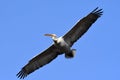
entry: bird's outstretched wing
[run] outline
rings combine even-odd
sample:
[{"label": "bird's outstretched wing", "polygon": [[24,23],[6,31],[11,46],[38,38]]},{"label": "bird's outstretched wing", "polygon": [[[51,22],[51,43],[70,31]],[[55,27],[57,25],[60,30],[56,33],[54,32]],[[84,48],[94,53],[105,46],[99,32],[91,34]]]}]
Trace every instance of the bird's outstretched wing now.
[{"label": "bird's outstretched wing", "polygon": [[47,64],[57,57],[60,53],[58,49],[57,51],[57,48],[53,45],[51,46],[46,50],[32,59],[28,62],[29,63],[25,65],[17,75],[20,79],[23,78],[24,80],[25,77],[39,68],[45,65],[46,64]]},{"label": "bird's outstretched wing", "polygon": [[66,34],[63,36],[64,40],[70,45],[68,46],[72,46],[74,42],[75,42],[87,31],[90,27],[102,14],[103,13],[102,9],[98,9],[98,6],[97,8],[92,11],[92,12],[82,19],[78,21],[76,25]]}]

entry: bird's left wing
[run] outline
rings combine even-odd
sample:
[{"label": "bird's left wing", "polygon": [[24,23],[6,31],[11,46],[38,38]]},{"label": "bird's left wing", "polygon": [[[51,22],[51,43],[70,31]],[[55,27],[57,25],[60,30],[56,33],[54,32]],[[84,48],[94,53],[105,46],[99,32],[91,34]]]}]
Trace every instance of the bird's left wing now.
[{"label": "bird's left wing", "polygon": [[28,62],[29,63],[25,65],[17,75],[19,79],[20,77],[20,79],[23,78],[24,80],[25,77],[39,68],[45,65],[46,64],[47,64],[57,57],[60,53],[59,49],[58,51],[57,48],[53,45],[51,46],[46,50],[32,59]]},{"label": "bird's left wing", "polygon": [[74,42],[75,42],[85,33],[96,20],[101,16],[103,12],[102,9],[98,9],[98,6],[97,8],[92,11],[92,12],[82,19],[78,21],[78,22],[68,33],[63,36],[64,40],[70,45],[68,46],[72,46]]}]

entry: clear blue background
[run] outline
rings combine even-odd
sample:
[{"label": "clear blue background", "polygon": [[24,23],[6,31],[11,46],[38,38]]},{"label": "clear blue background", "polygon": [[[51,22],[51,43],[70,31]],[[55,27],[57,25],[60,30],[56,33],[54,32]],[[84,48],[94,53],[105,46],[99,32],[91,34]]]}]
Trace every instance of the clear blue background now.
[{"label": "clear blue background", "polygon": [[77,49],[77,51],[76,56],[72,59],[66,59],[65,60],[64,55],[62,55],[58,57],[48,65],[47,65],[36,71],[28,76],[25,80],[120,80],[120,24],[120,8],[120,1],[116,0],[1,0],[0,3],[0,79],[3,80],[20,80],[18,79],[17,79],[16,75],[21,68],[33,57],[47,48],[52,44],[52,40],[48,37],[44,37],[43,34],[48,33],[54,33],[60,36],[64,35],[66,32],[70,30],[77,21],[85,16],[95,8],[98,6],[98,7],[103,8],[104,12],[103,16],[97,20],[97,21],[90,29],[79,41],[74,44],[73,48]]}]

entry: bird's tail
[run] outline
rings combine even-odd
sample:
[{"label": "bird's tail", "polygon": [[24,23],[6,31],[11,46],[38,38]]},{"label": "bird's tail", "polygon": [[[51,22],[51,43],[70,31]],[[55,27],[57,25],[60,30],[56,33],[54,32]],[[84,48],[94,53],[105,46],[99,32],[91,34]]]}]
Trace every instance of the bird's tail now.
[{"label": "bird's tail", "polygon": [[65,58],[69,58],[67,59],[72,58],[75,56],[76,50],[77,49],[72,49],[70,53],[65,53]]}]

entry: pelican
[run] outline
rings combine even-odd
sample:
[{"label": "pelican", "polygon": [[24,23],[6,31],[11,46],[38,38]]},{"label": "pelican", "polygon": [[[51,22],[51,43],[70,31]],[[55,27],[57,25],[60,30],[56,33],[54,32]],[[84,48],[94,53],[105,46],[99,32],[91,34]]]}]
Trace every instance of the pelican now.
[{"label": "pelican", "polygon": [[75,24],[71,30],[63,36],[58,38],[56,35],[57,34],[45,34],[45,36],[47,36],[51,37],[54,43],[47,49],[41,53],[31,59],[17,74],[17,77],[21,79],[23,79],[31,73],[45,65],[49,63],[59,55],[64,54],[65,54],[65,58],[73,58],[75,56],[76,50],[77,49],[71,49],[72,45],[86,32],[87,32],[87,31],[94,22],[101,16],[103,12],[102,9],[98,9],[98,7],[96,8],[86,16],[77,22],[77,24]]}]

